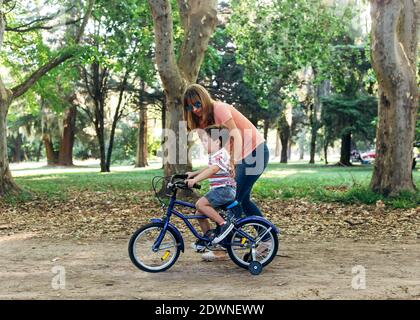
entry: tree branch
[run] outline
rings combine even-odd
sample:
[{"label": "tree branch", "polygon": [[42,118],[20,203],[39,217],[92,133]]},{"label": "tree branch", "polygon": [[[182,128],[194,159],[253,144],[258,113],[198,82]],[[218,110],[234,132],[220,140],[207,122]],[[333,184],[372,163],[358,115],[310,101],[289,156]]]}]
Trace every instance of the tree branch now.
[{"label": "tree branch", "polygon": [[[32,26],[33,24],[37,24],[38,23],[52,20],[59,16],[60,12],[60,11],[56,13],[50,16],[41,17],[37,19],[35,19],[30,22],[23,24],[19,26],[13,27],[6,27],[10,29],[6,31],[20,29]],[[39,28],[42,25],[38,25]]]},{"label": "tree branch", "polygon": [[182,25],[185,32],[187,32],[189,27],[189,18],[188,13],[189,15],[189,9],[188,0],[177,0],[180,16]]},{"label": "tree branch", "polygon": [[82,74],[85,84],[87,91],[89,95],[92,99],[96,99],[95,98],[94,94],[90,87],[88,77],[88,73],[85,67],[83,66],[82,65],[80,72]]},{"label": "tree branch", "polygon": [[[75,50],[68,50],[57,56],[59,57],[54,58],[38,69],[34,72],[25,80],[20,84],[12,89],[13,95],[13,99],[20,97],[22,95],[33,86],[35,82],[48,72],[62,63],[67,60],[73,57],[75,53]],[[84,30],[91,14],[95,0],[89,0],[88,7],[83,19],[83,22],[78,32],[78,36],[76,38],[77,42],[76,43],[77,45],[80,40],[81,36],[84,32]]]},{"label": "tree branch", "polygon": [[66,22],[63,24],[59,24],[51,26],[39,25],[32,26],[25,28],[23,27],[25,26],[11,27],[6,26],[5,30],[7,31],[14,32],[23,33],[35,30],[50,30],[57,27],[61,26],[65,26],[74,24],[78,22],[83,19],[78,19],[74,20],[70,20]]},{"label": "tree branch", "polygon": [[[420,21],[420,17],[417,17],[417,12],[419,9],[416,10],[416,4],[414,0],[402,0],[403,6],[403,11],[402,18],[400,21],[400,39],[403,46],[403,49],[414,71],[416,67],[416,61],[417,55],[416,55],[418,40],[419,33],[417,29],[417,21]],[[420,4],[417,3],[417,6],[420,6]]]},{"label": "tree branch", "polygon": [[92,13],[94,4],[95,4],[95,0],[89,0],[87,9],[81,25],[76,36],[75,41],[76,44],[80,43],[81,39],[81,38],[83,35],[87,24]]},{"label": "tree branch", "polygon": [[88,116],[92,123],[94,123],[95,122],[92,114],[88,107],[87,108],[83,107],[80,105],[78,105]]},{"label": "tree branch", "polygon": [[190,0],[189,3],[189,21],[188,30],[186,30],[180,56],[178,63],[180,71],[184,77],[190,83],[195,83],[197,79],[199,70],[210,38],[213,33],[216,26],[217,18],[217,0],[200,1]]},{"label": "tree branch", "polygon": [[176,60],[174,50],[172,10],[170,3],[170,1],[164,0],[149,0],[149,4],[151,8],[153,18],[155,39],[155,54],[157,67],[162,81],[166,89],[170,91],[176,92],[182,89],[183,85],[183,81]]},{"label": "tree branch", "polygon": [[1,11],[0,14],[0,50],[1,50],[3,42],[4,36],[5,27],[4,22],[3,15]]},{"label": "tree branch", "polygon": [[36,81],[37,81],[44,75],[51,70],[70,58],[75,54],[72,52],[66,51],[57,57],[51,60],[47,63],[31,74],[24,82],[17,86],[12,88],[13,96],[14,100],[22,95],[33,86]]}]

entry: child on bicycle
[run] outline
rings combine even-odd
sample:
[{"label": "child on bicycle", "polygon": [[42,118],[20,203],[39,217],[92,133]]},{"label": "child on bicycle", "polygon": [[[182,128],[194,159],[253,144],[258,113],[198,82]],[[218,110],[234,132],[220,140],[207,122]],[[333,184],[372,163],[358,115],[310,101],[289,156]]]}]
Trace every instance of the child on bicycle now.
[{"label": "child on bicycle", "polygon": [[184,182],[191,188],[195,184],[203,180],[208,179],[210,184],[210,190],[196,202],[195,206],[199,212],[205,215],[217,224],[216,233],[215,237],[212,242],[216,244],[223,240],[230,232],[233,228],[233,224],[229,221],[224,220],[215,209],[220,206],[235,200],[236,194],[236,183],[231,172],[234,172],[233,167],[233,163],[228,152],[225,147],[230,138],[229,129],[221,125],[212,125],[204,129],[205,134],[202,137],[202,141],[207,150],[209,156],[208,167],[192,172],[187,172],[189,178]]}]

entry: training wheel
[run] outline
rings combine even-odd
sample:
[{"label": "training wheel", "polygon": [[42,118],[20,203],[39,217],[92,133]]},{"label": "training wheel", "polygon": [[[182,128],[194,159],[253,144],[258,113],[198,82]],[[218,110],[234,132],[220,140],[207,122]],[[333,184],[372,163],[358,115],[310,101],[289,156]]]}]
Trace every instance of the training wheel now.
[{"label": "training wheel", "polygon": [[249,272],[253,275],[257,275],[261,273],[262,271],[262,264],[260,262],[256,261],[251,261],[248,267]]}]

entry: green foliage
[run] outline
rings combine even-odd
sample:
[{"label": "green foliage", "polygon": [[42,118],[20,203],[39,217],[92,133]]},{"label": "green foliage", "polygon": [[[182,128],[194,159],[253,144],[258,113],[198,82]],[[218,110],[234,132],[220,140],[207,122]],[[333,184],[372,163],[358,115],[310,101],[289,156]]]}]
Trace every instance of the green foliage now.
[{"label": "green foliage", "polygon": [[352,96],[334,95],[322,98],[323,106],[321,117],[321,120],[325,128],[325,133],[327,141],[333,141],[349,133],[351,133],[361,140],[369,141],[373,141],[375,136],[375,130],[374,119],[377,114],[377,98],[372,96],[358,94],[360,95]]},{"label": "green foliage", "polygon": [[114,141],[115,145],[112,155],[112,163],[125,163],[130,165],[135,163],[136,152],[137,142],[137,135],[138,129],[124,123],[120,123],[118,126],[117,134]]},{"label": "green foliage", "polygon": [[[267,2],[252,0],[240,1],[236,0],[231,3],[234,12],[228,26],[228,32],[232,37],[237,48],[238,63],[245,65],[245,79],[256,92],[260,100],[266,100],[272,92],[273,88],[278,91],[277,87],[280,82],[280,87],[292,82],[294,72],[310,65],[317,70],[323,70],[325,65],[329,61],[331,56],[330,43],[341,35],[346,33],[346,26],[351,14],[348,7],[340,17],[332,8],[327,7],[319,1],[313,0],[309,1],[305,0],[286,0]],[[261,105],[268,106],[268,101],[260,101]],[[322,80],[322,73],[319,73],[319,80]]]}]

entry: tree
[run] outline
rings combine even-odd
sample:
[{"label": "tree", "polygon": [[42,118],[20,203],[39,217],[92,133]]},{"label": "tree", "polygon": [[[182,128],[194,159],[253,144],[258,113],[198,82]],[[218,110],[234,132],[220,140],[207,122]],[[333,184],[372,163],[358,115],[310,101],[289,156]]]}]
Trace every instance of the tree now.
[{"label": "tree", "polygon": [[351,165],[350,159],[353,136],[364,137],[365,140],[373,140],[374,132],[373,122],[377,112],[376,106],[377,102],[375,97],[364,94],[360,94],[353,96],[333,95],[323,99],[322,122],[325,127],[325,140],[326,146],[339,137],[341,140],[340,165],[347,166]]},{"label": "tree", "polygon": [[[94,126],[98,141],[100,153],[100,162],[101,172],[109,172],[111,164],[116,128],[126,109],[131,102],[135,91],[134,87],[137,80],[149,81],[150,74],[153,69],[151,61],[148,57],[152,40],[149,16],[146,11],[147,5],[134,0],[122,2],[109,3],[108,1],[98,0],[98,5],[93,13],[94,19],[93,32],[90,37],[91,51],[85,58],[86,65],[82,65],[82,77],[84,81],[84,86],[89,97],[86,104],[80,107],[88,116]],[[111,96],[114,92],[117,97],[116,107],[112,111]],[[108,119],[110,123],[109,132],[107,125]],[[111,114],[110,120],[106,117]]]},{"label": "tree", "polygon": [[323,67],[330,59],[330,44],[336,37],[345,32],[346,22],[350,16],[350,10],[344,9],[344,13],[339,15],[322,1],[309,0],[281,0],[277,1],[232,0],[233,13],[228,29],[236,45],[238,62],[244,65],[245,71],[245,78],[257,96],[260,104],[263,108],[278,111],[277,122],[285,151],[282,161],[287,161],[286,155],[290,144],[290,121],[284,121],[290,113],[283,99],[297,83],[296,73],[306,68],[313,70],[315,75],[312,80],[317,87],[314,94],[315,102],[310,104],[309,114],[311,129],[311,159],[310,163],[314,163],[315,145],[319,125],[320,106],[318,93],[325,91],[323,86],[325,78]]},{"label": "tree", "polygon": [[324,153],[326,156],[328,145],[337,139],[341,139],[341,148],[339,165],[350,166],[351,149],[354,144],[351,138],[358,137],[365,141],[373,142],[374,138],[374,129],[373,124],[377,113],[376,98],[372,95],[368,95],[365,88],[369,84],[368,75],[371,65],[365,53],[365,47],[353,45],[354,40],[349,37],[346,37],[340,41],[344,44],[332,46],[332,57],[328,71],[331,81],[332,91],[335,93],[331,96],[320,98],[323,105],[321,112],[321,122],[324,127]]},{"label": "tree", "polygon": [[143,98],[143,94],[145,93],[145,85],[144,81],[142,81],[138,99],[139,109],[139,123],[137,147],[135,167],[146,167],[148,164],[147,160],[148,152],[148,135],[147,137],[148,131],[148,127],[147,120],[148,122],[147,113],[147,104]]},{"label": "tree", "polygon": [[185,126],[180,127],[180,122],[183,118],[183,94],[187,85],[196,82],[209,40],[216,27],[217,15],[217,0],[200,1],[190,0],[186,1],[182,0],[177,1],[184,36],[182,46],[179,52],[178,62],[175,55],[173,25],[173,14],[170,0],[148,0],[152,13],[155,38],[155,57],[158,70],[165,94],[167,113],[165,128],[172,135],[165,137],[165,145],[168,151],[165,156],[164,167],[165,175],[188,171],[191,166],[188,157],[184,157],[184,152],[187,148],[187,134]]},{"label": "tree", "polygon": [[373,175],[371,181],[370,186],[373,191],[386,195],[395,195],[404,190],[413,191],[415,187],[411,171],[413,145],[416,123],[416,119],[419,97],[418,87],[416,81],[417,68],[418,32],[418,2],[411,0],[393,0],[387,1],[373,0],[371,4],[372,30],[371,52],[373,68],[378,79],[379,91],[378,123],[376,135],[376,156]]},{"label": "tree", "polygon": [[[44,75],[65,61],[73,57],[76,53],[75,46],[61,51],[58,55],[53,58],[33,72],[24,80],[21,83],[10,89],[5,86],[0,75],[0,197],[8,193],[15,193],[20,191],[19,187],[14,182],[11,174],[8,161],[7,150],[6,131],[7,127],[6,120],[8,111],[10,106],[14,100],[20,97],[24,94]],[[94,0],[89,0],[86,12],[74,41],[77,45],[80,41],[89,18],[94,4]],[[4,34],[6,29],[4,15],[4,0],[0,0],[0,50],[2,49]]]}]

